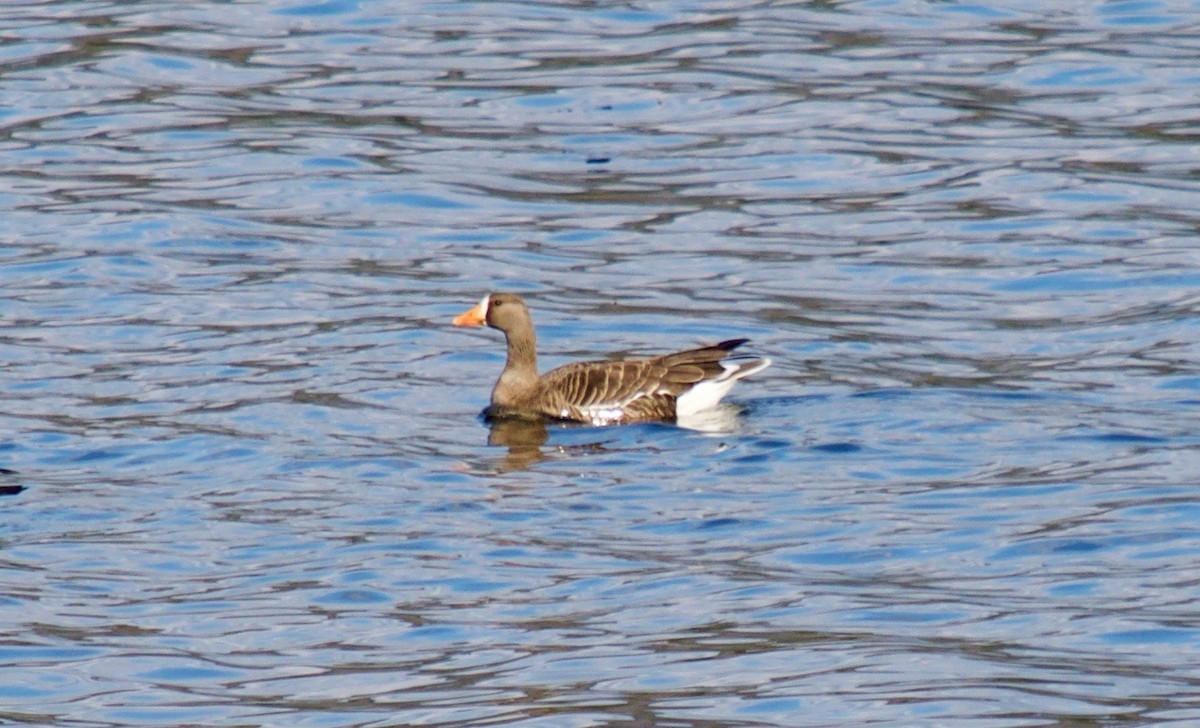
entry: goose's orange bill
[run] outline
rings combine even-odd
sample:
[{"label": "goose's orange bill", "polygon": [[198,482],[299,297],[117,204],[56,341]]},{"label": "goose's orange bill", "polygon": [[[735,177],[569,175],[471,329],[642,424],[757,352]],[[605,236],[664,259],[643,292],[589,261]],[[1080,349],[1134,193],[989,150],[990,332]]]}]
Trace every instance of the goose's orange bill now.
[{"label": "goose's orange bill", "polygon": [[484,301],[480,303],[468,310],[453,319],[452,323],[456,326],[479,326],[486,323],[486,310],[484,306]]}]

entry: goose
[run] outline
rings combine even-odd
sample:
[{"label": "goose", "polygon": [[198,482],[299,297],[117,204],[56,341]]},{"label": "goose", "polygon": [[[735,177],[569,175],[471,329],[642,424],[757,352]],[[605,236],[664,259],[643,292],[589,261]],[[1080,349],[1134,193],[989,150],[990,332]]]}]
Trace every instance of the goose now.
[{"label": "goose", "polygon": [[517,294],[496,292],[484,296],[478,304],[453,319],[454,326],[488,326],[504,332],[507,342],[507,360],[491,395],[491,404],[482,412],[486,419],[509,417],[577,421],[597,426],[650,421],[678,421],[714,407],[739,380],[770,366],[771,359],[729,355],[749,339],[741,338],[654,357],[607,361],[589,361],[567,364],[539,376],[537,365],[536,337],[532,319],[524,301]]}]

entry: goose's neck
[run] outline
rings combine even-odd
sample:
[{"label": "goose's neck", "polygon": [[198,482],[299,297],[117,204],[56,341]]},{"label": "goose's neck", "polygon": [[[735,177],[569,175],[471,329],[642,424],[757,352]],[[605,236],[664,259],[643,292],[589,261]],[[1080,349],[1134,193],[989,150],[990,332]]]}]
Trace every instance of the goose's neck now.
[{"label": "goose's neck", "polygon": [[526,329],[506,332],[507,350],[507,359],[505,367],[506,371],[517,371],[531,373],[536,378],[537,372],[536,338],[532,330]]},{"label": "goose's neck", "polygon": [[507,361],[492,394],[492,404],[504,407],[521,408],[537,396],[539,385],[536,355],[536,339],[532,332],[528,330],[524,331],[506,332],[507,344]]}]

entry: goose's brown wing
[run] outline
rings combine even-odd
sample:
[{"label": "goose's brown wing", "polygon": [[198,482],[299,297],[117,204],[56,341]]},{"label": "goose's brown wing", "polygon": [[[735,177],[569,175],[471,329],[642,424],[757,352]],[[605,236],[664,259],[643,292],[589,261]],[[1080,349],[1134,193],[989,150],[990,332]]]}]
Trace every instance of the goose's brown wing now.
[{"label": "goose's brown wing", "polygon": [[651,358],[609,362],[587,362],[565,365],[542,376],[539,409],[545,414],[553,417],[591,422],[674,419],[676,398],[701,381],[718,377],[725,371],[719,362],[746,339],[734,339],[714,345]]}]

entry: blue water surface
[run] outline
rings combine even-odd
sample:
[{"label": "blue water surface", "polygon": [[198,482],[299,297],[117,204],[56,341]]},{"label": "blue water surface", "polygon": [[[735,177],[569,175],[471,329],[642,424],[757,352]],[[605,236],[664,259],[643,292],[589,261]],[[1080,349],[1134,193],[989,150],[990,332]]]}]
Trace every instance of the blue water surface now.
[{"label": "blue water surface", "polygon": [[[615,6],[334,2],[3,5],[4,243],[0,250],[3,375],[0,548],[4,561],[0,690],[7,722],[26,725],[656,725],[705,726],[1196,724],[1197,635],[1200,307],[1196,230],[1194,12],[1175,2],[1128,2],[1052,10],[1026,3]],[[477,417],[505,360],[501,333],[448,325],[487,291],[524,294],[537,321],[541,365],[662,352],[740,336],[775,364],[738,385],[711,426],[490,427]]]}]

